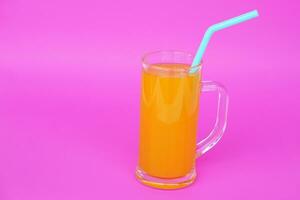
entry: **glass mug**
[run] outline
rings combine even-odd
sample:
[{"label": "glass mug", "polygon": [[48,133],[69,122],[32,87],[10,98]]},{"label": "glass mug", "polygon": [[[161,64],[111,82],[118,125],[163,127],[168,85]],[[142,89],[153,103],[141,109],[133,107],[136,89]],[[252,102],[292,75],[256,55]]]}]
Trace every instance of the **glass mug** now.
[{"label": "glass mug", "polygon": [[[219,141],[223,134],[226,126],[228,103],[228,97],[225,88],[221,85],[212,81],[201,81],[201,70],[202,64],[193,67],[198,68],[191,73],[189,71],[194,56],[190,53],[178,51],[157,51],[145,55],[142,60],[143,67],[142,74],[142,86],[141,99],[139,159],[136,174],[137,179],[143,184],[157,188],[164,189],[173,189],[185,187],[193,183],[196,177],[195,164],[196,158],[208,151]],[[197,143],[196,137],[199,102],[199,97],[201,92],[218,92],[218,101],[217,116],[214,128],[205,139]]]}]

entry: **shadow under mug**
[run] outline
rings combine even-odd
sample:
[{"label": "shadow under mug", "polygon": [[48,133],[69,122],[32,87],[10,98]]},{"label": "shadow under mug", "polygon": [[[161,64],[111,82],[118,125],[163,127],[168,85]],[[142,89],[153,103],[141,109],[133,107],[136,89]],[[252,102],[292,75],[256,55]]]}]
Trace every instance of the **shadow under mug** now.
[{"label": "shadow under mug", "polygon": [[[194,182],[196,177],[195,164],[196,158],[208,151],[219,141],[223,134],[226,126],[228,103],[228,96],[226,90],[221,84],[211,81],[201,81],[201,70],[202,64],[192,67],[199,68],[190,72],[193,55],[189,53],[180,51],[157,51],[145,55],[142,60],[143,67],[142,72],[141,108],[140,119],[140,130],[139,159],[137,168],[135,173],[138,180],[143,184],[157,188],[164,189],[175,189],[187,186]],[[202,92],[218,92],[218,103],[216,121],[213,129],[205,139],[199,142],[196,141],[197,124],[199,105],[199,97]]]}]

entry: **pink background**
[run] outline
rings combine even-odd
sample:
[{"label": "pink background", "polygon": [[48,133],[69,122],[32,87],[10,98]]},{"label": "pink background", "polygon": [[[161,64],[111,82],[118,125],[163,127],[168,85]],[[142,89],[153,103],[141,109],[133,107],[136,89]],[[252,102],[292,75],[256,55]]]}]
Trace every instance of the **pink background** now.
[{"label": "pink background", "polygon": [[[248,1],[228,0],[186,1],[162,0],[142,1],[137,0],[121,1],[99,0],[1,0],[0,5],[0,200],[84,199],[232,199],[299,199],[300,177],[300,137],[299,130],[300,70],[299,61],[300,7],[298,1],[256,0]],[[226,134],[217,146],[197,161],[198,180],[191,187],[174,191],[164,191],[148,188],[138,183],[133,176],[137,160],[139,119],[140,57],[146,52],[156,50],[177,49],[195,52],[206,28],[213,23],[244,13],[256,8],[261,12],[259,18],[218,33],[212,39],[205,54],[203,75],[205,80],[216,80],[226,85],[230,95],[229,120]],[[204,95],[201,103],[200,132],[201,138],[211,129],[215,115],[215,95]]]}]

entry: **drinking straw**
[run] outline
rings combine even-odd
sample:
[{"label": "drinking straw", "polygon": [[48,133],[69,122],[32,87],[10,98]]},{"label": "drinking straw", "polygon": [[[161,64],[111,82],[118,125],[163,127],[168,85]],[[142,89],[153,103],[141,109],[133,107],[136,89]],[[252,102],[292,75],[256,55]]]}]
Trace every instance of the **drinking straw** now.
[{"label": "drinking straw", "polygon": [[256,10],[254,10],[252,11],[239,16],[229,19],[213,25],[209,27],[206,31],[202,40],[195,56],[193,60],[192,67],[191,67],[189,72],[192,73],[196,72],[198,69],[198,67],[195,67],[199,65],[201,61],[206,48],[209,41],[212,36],[215,32],[229,27],[246,21],[257,17],[258,15],[258,11]]}]

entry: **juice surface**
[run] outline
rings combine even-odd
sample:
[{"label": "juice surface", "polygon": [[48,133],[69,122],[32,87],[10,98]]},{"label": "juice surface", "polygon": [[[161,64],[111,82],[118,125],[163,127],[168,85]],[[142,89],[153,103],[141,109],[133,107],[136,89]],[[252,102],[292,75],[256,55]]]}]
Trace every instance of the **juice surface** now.
[{"label": "juice surface", "polygon": [[[201,77],[199,73],[192,74],[188,74],[186,70],[190,66],[185,64],[173,64],[164,63],[162,64],[155,64],[146,69],[143,69],[142,80],[141,109],[140,143],[139,154],[139,167],[149,175],[161,178],[176,178],[184,176],[191,171],[194,166],[196,152],[196,134],[199,102],[200,80]],[[178,73],[181,69],[182,73]]]}]

